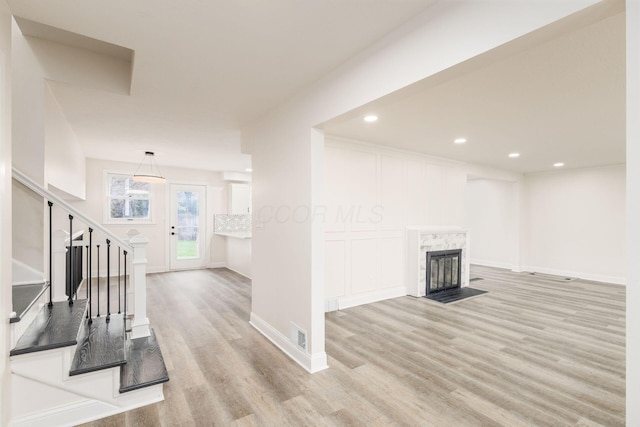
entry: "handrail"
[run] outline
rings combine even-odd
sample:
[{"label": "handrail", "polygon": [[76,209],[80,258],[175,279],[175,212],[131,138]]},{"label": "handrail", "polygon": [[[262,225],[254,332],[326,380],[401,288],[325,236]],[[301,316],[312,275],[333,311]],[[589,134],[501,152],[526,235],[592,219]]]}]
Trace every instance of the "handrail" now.
[{"label": "handrail", "polygon": [[13,178],[41,196],[45,199],[51,201],[65,209],[66,211],[79,219],[88,226],[96,230],[98,230],[116,242],[122,247],[132,251],[133,249],[131,245],[113,234],[113,233],[79,211],[67,203],[62,199],[41,186],[23,173],[18,170],[15,167],[11,169]]}]

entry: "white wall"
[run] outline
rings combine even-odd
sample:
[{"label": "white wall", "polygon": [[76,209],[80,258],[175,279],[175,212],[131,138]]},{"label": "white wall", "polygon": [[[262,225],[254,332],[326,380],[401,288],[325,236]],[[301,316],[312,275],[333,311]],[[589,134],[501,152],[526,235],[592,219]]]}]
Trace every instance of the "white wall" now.
[{"label": "white wall", "polygon": [[[7,319],[12,310],[11,293],[12,279],[11,275],[12,243],[12,232],[11,157],[11,101],[12,97],[11,84],[11,31],[12,19],[8,6],[4,0],[0,0],[0,319]],[[0,326],[0,425],[8,425],[11,414],[11,378],[8,354],[11,348],[10,327],[9,322],[4,320]]]},{"label": "white wall", "polygon": [[61,108],[47,84],[45,90],[45,179],[50,189],[54,187],[80,199],[84,199],[86,194],[85,175],[85,158],[83,150],[74,132],[68,123]]},{"label": "white wall", "polygon": [[14,166],[39,184],[44,185],[45,133],[45,80],[46,74],[30,46],[27,38],[23,36],[14,20],[12,32],[12,67],[14,77],[12,83],[13,98],[12,109],[12,139],[13,143],[12,162]]},{"label": "white wall", "polygon": [[626,221],[625,166],[620,165],[606,167],[561,171],[549,173],[525,175],[524,194],[525,215],[523,227],[524,252],[523,257],[523,270],[579,277],[616,283],[625,283],[626,253]]},{"label": "white wall", "polygon": [[516,182],[482,179],[474,179],[467,182],[466,191],[466,228],[470,229],[471,243],[471,263],[510,269],[514,268],[516,251],[517,233],[519,233],[518,220],[519,215]]},{"label": "white wall", "polygon": [[[222,173],[169,167],[161,167],[162,172],[167,179],[167,184],[152,184],[151,206],[153,223],[149,224],[102,224],[108,229],[121,238],[126,238],[126,232],[133,227],[150,240],[147,250],[147,271],[152,272],[169,271],[169,249],[170,227],[167,209],[169,197],[168,191],[170,183],[183,184],[202,184],[207,186],[207,202],[206,223],[207,231],[206,258],[209,266],[219,266],[226,262],[226,250],[224,237],[213,235],[213,214],[226,213],[226,201],[225,184],[221,177]],[[136,164],[93,159],[87,159],[86,178],[86,186],[87,192],[85,201],[69,201],[75,208],[99,222],[103,221],[104,206],[106,194],[104,180],[104,171],[123,172],[133,173],[138,165]]]},{"label": "white wall", "polygon": [[232,237],[226,237],[226,267],[248,278],[251,278],[251,270],[252,254],[251,243],[252,239],[243,239]]},{"label": "white wall", "polygon": [[42,197],[16,181],[12,182],[12,201],[11,206],[12,210],[13,230],[15,230],[12,234],[12,257],[24,264],[38,271],[43,272],[45,268],[44,245],[44,202]]},{"label": "white wall", "polygon": [[[326,121],[444,70],[597,2],[586,0],[580,1],[547,3],[531,2],[441,2],[414,19],[406,28],[401,28],[266,116],[243,130],[243,150],[252,156],[254,213],[269,208],[310,209],[323,204],[322,179],[322,137],[313,128]],[[309,371],[313,372],[326,367],[326,355],[324,351],[324,240],[321,225],[314,224],[310,217],[303,222],[289,217],[286,221],[258,221],[253,238],[253,253],[252,324]],[[292,323],[309,332],[307,348],[303,353],[293,345],[290,335]]]},{"label": "white wall", "polygon": [[626,323],[627,338],[626,347],[627,351],[626,378],[626,426],[640,425],[640,406],[636,403],[640,401],[640,318],[640,261],[640,203],[640,189],[638,185],[640,181],[640,120],[640,82],[637,77],[640,73],[640,3],[636,0],[626,0],[626,15],[627,83],[627,179],[627,279],[628,283],[626,303],[627,325]]},{"label": "white wall", "polygon": [[525,175],[517,180],[478,179],[469,181],[467,187],[467,226],[471,229],[472,243],[472,263],[508,268],[518,271],[526,270],[617,283],[625,283],[625,197],[625,169],[623,165]]},{"label": "white wall", "polygon": [[410,225],[431,226],[463,226],[466,173],[461,163],[439,160],[415,153],[404,152],[383,147],[336,140],[327,137],[325,151],[325,189],[327,208],[325,216],[325,275],[327,308],[344,308],[407,294],[405,276],[406,227]]}]

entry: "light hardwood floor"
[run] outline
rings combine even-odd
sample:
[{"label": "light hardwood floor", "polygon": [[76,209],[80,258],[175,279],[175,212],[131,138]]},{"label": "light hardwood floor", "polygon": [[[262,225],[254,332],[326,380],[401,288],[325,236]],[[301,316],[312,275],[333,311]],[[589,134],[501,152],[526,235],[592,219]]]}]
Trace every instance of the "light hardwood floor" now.
[{"label": "light hardwood floor", "polygon": [[471,276],[485,279],[471,282],[472,287],[490,292],[481,296],[447,305],[420,298],[403,297],[326,314],[326,346],[330,368],[311,376],[284,355],[249,325],[251,282],[227,269],[204,270],[149,275],[149,317],[159,339],[171,379],[165,386],[165,401],[89,424],[95,426],[314,426],[334,425],[487,426],[624,426],[625,406],[625,290],[623,286],[524,274],[473,266]]}]

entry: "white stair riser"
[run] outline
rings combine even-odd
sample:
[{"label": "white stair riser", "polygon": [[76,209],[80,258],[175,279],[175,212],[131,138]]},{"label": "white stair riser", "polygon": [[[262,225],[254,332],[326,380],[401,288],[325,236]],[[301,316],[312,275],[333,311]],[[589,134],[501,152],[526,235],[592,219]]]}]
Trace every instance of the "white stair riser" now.
[{"label": "white stair riser", "polygon": [[73,425],[107,416],[163,400],[162,384],[126,393],[120,394],[120,368],[116,367],[73,376],[68,376],[76,346],[68,347],[15,356],[11,357],[12,383],[12,426],[45,425],[49,426],[62,425]]},{"label": "white stair riser", "polygon": [[20,417],[14,417],[8,427],[57,427],[77,425],[138,408],[164,400],[162,383],[161,384],[119,395],[115,406],[97,400],[85,399],[62,405]]}]

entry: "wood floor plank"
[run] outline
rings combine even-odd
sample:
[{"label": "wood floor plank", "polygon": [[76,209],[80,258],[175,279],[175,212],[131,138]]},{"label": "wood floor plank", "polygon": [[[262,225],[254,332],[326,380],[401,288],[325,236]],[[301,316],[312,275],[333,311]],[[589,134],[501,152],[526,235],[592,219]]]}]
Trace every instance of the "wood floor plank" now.
[{"label": "wood floor plank", "polygon": [[[623,286],[580,280],[512,272],[493,268],[472,266],[473,286],[488,292],[482,296],[446,305],[420,298],[402,297],[325,314],[326,348],[330,368],[311,376],[250,326],[251,281],[224,268],[148,275],[149,316],[160,342],[171,381],[165,385],[165,401],[90,425],[237,426],[377,426],[400,425],[445,426],[624,426],[625,414],[625,291]],[[180,313],[180,321],[166,313]]]}]

